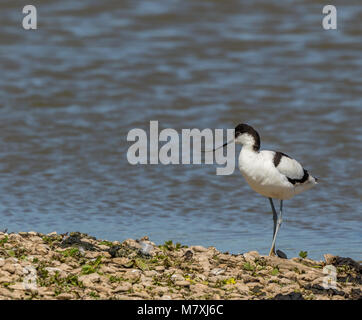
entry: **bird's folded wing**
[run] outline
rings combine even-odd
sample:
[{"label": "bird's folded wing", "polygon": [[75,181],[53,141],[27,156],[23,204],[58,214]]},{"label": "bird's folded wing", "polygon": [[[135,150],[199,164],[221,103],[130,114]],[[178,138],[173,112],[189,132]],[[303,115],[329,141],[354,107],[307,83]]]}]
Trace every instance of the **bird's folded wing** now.
[{"label": "bird's folded wing", "polygon": [[293,183],[301,183],[308,179],[308,174],[307,172],[298,161],[295,160],[284,154],[280,153],[276,153],[276,158],[280,158],[278,162],[277,164],[276,162],[276,167],[279,172],[288,178],[289,182]]}]

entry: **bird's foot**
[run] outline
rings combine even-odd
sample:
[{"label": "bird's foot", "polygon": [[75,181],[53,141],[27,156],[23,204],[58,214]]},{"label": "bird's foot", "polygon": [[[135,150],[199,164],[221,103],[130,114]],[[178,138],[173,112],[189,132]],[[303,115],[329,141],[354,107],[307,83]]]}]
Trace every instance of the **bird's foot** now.
[{"label": "bird's foot", "polygon": [[287,255],[282,251],[281,250],[277,250],[276,253],[278,257],[283,259],[287,259]]},{"label": "bird's foot", "polygon": [[279,250],[271,249],[269,253],[269,256],[276,256],[283,259],[287,259],[287,256],[283,251]]}]

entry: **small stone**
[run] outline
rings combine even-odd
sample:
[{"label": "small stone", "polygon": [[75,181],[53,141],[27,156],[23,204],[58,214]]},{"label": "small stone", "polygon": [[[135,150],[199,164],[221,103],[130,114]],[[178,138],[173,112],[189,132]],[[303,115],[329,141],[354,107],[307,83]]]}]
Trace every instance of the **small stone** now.
[{"label": "small stone", "polygon": [[283,285],[288,285],[293,283],[293,281],[287,278],[281,278],[279,281],[280,284]]},{"label": "small stone", "polygon": [[207,276],[204,274],[198,274],[197,277],[202,281],[206,281],[207,280]]},{"label": "small stone", "polygon": [[250,291],[256,294],[260,294],[262,289],[264,288],[262,286],[256,285],[256,286],[250,289]]},{"label": "small stone", "polygon": [[291,271],[287,271],[284,275],[287,279],[295,281],[297,279],[297,275],[296,273]]},{"label": "small stone", "polygon": [[185,260],[186,261],[190,261],[193,257],[194,254],[193,253],[191,250],[187,250],[183,256]]},{"label": "small stone", "polygon": [[112,262],[119,265],[124,266],[128,265],[131,261],[131,260],[125,257],[117,257],[112,259]]},{"label": "small stone", "polygon": [[142,292],[137,292],[132,295],[135,296],[144,300],[149,300],[151,298],[149,294],[145,292],[144,292],[140,291]]},{"label": "small stone", "polygon": [[6,297],[10,297],[11,291],[6,288],[4,288],[0,287],[0,298],[1,296]]},{"label": "small stone", "polygon": [[249,288],[253,288],[260,285],[260,283],[258,282],[250,282],[245,285],[249,287]]},{"label": "small stone", "polygon": [[247,274],[243,274],[241,277],[245,284],[246,283],[258,281],[260,280],[252,276]]},{"label": "small stone", "polygon": [[33,242],[38,243],[43,242],[42,238],[38,236],[31,236],[29,240]]},{"label": "small stone", "polygon": [[269,283],[274,282],[279,282],[279,277],[277,276],[270,276],[269,279],[268,283],[269,281]]},{"label": "small stone", "polygon": [[144,275],[147,277],[152,277],[157,275],[158,273],[154,270],[146,270],[145,272],[144,270]]},{"label": "small stone", "polygon": [[165,267],[163,266],[157,266],[156,265],[155,270],[161,272],[165,270]]},{"label": "small stone", "polygon": [[304,299],[301,293],[297,293],[293,292],[292,293],[286,294],[280,294],[280,293],[276,295],[273,299],[276,300],[304,300]]},{"label": "small stone", "polygon": [[312,281],[316,279],[320,278],[320,276],[314,272],[307,272],[309,273],[299,275],[298,278],[298,279],[306,281]]},{"label": "small stone", "polygon": [[40,287],[38,288],[38,292],[40,295],[47,296],[54,296],[55,294],[54,292],[49,290],[48,288]]},{"label": "small stone", "polygon": [[200,246],[192,246],[194,247],[190,247],[196,252],[206,252],[207,250],[207,248]]},{"label": "small stone", "polygon": [[9,277],[0,277],[0,284],[5,283],[9,283],[10,281]]},{"label": "small stone", "polygon": [[71,269],[73,268],[68,265],[64,263],[63,263],[59,265],[59,269],[63,271],[67,271],[66,272],[73,270]]},{"label": "small stone", "polygon": [[18,234],[17,234],[13,233],[15,234],[11,234],[8,236],[8,240],[12,242],[21,241],[23,240],[21,236]]},{"label": "small stone", "polygon": [[24,284],[22,283],[14,283],[16,284],[9,285],[8,288],[14,290],[25,290]]},{"label": "small stone", "polygon": [[132,281],[133,283],[137,282],[140,278],[141,274],[141,271],[136,269],[132,269],[134,270],[130,270],[125,273],[123,277],[128,280]]},{"label": "small stone", "polygon": [[[67,273],[58,267],[46,267],[45,270],[48,271],[49,276],[55,276],[53,275],[58,274],[58,277],[61,279],[65,279],[67,277]],[[33,272],[36,273],[36,271]]]},{"label": "small stone", "polygon": [[87,251],[85,255],[85,258],[92,259],[98,258],[97,257],[99,254],[99,252],[91,251]]},{"label": "small stone", "polygon": [[101,285],[97,285],[94,287],[97,292],[104,293],[106,294],[110,293],[111,289],[106,287],[107,286]]},{"label": "small stone", "polygon": [[63,293],[59,294],[56,298],[59,300],[69,300],[73,298],[73,295],[69,293]]},{"label": "small stone", "polygon": [[16,269],[14,265],[9,263],[6,263],[2,268],[3,271],[6,271],[12,274],[15,273]]},{"label": "small stone", "polygon": [[150,255],[152,250],[153,250],[153,246],[148,243],[147,243],[143,241],[141,241],[140,244],[141,245],[141,249],[140,249],[142,254],[146,255]]},{"label": "small stone", "polygon": [[184,280],[184,277],[182,275],[178,274],[173,274],[171,277],[171,279],[173,282],[182,281]]},{"label": "small stone", "polygon": [[137,283],[132,285],[132,289],[136,292],[139,292],[144,290],[144,286],[140,283]]},{"label": "small stone", "polygon": [[274,294],[278,292],[279,293],[280,291],[280,287],[281,289],[280,285],[279,285],[276,283],[269,283],[265,288],[266,291],[274,293]]},{"label": "small stone", "polygon": [[215,275],[219,275],[224,273],[225,271],[225,269],[219,268],[215,268],[211,270],[211,274]]},{"label": "small stone", "polygon": [[231,293],[228,297],[228,299],[235,300],[239,300],[241,297],[241,295],[237,293]]},{"label": "small stone", "polygon": [[203,284],[193,284],[189,286],[191,291],[196,293],[197,294],[205,293],[205,292],[209,291],[209,287]]},{"label": "small stone", "polygon": [[244,259],[248,262],[250,263],[254,263],[255,259],[259,257],[260,256],[258,252],[256,251],[251,251],[247,253],[244,253],[243,255]]},{"label": "small stone", "polygon": [[200,256],[198,260],[200,265],[203,269],[203,271],[207,273],[208,271],[209,273],[210,267],[210,263],[208,259],[208,257],[204,256]]},{"label": "small stone", "polygon": [[327,265],[329,264],[333,264],[332,263],[335,258],[335,256],[331,254],[324,254],[324,258]]},{"label": "small stone", "polygon": [[79,281],[86,282],[88,281],[92,283],[96,283],[100,281],[100,275],[99,275],[96,273],[92,273],[92,274],[80,276],[79,279]]},{"label": "small stone", "polygon": [[235,286],[239,293],[243,295],[247,295],[248,294],[250,289],[249,286],[248,286],[243,283],[236,283]]},{"label": "small stone", "polygon": [[168,293],[169,289],[168,287],[154,287],[153,289],[152,287],[152,292],[156,294],[157,295],[161,296],[167,293]]},{"label": "small stone", "polygon": [[102,265],[100,269],[101,272],[107,274],[112,274],[116,272],[117,270],[118,269],[109,266],[103,265]]},{"label": "small stone", "polygon": [[124,292],[125,292],[131,289],[132,287],[132,285],[131,284],[127,282],[123,282],[122,284],[116,287],[113,291],[113,293]]},{"label": "small stone", "polygon": [[25,294],[24,295],[24,291],[20,290],[15,290],[11,292],[10,295],[11,299],[15,300],[19,300],[24,298]]},{"label": "small stone", "polygon": [[175,284],[177,286],[185,287],[189,287],[190,286],[190,282],[185,280],[180,280],[182,281],[176,281]]}]

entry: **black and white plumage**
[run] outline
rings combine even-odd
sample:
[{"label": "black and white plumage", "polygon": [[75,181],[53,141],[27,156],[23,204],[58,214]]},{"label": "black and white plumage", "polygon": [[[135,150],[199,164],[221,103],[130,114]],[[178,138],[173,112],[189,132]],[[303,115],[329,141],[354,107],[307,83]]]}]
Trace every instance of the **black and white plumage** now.
[{"label": "black and white plumage", "polygon": [[260,138],[258,133],[250,126],[246,124],[239,124],[235,129],[235,142],[243,146],[239,156],[239,168],[242,174],[252,189],[257,192],[269,198],[283,200],[287,200],[300,193],[313,187],[316,183],[316,179],[307,172],[298,161],[281,152],[265,150],[260,151]]},{"label": "black and white plumage", "polygon": [[[235,143],[243,145],[239,157],[239,168],[243,176],[253,190],[264,196],[269,198],[273,214],[274,225],[273,240],[269,255],[275,255],[275,245],[276,237],[282,221],[282,213],[283,201],[291,198],[296,195],[313,187],[317,184],[317,179],[308,173],[298,161],[281,152],[265,150],[260,150],[260,137],[256,130],[247,124],[239,124],[235,129]],[[278,217],[272,199],[276,199],[280,200],[280,210]]]}]

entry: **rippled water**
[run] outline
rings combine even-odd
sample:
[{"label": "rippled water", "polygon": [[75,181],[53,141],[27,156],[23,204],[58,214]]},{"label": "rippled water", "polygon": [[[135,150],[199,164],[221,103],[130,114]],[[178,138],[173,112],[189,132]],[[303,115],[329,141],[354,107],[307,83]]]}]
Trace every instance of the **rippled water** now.
[{"label": "rippled water", "polygon": [[306,168],[321,181],[317,187],[286,202],[283,224],[276,245],[291,257],[306,249],[312,258],[321,258],[325,252],[362,259],[361,240],[361,201],[362,9],[359,1],[335,1],[338,13],[338,30],[325,31],[322,27],[322,4],[317,1],[218,1],[214,0],[122,1],[33,1],[38,11],[38,30],[25,32],[21,26],[23,1],[5,1],[0,2],[0,228],[15,231],[63,232],[79,230],[101,238],[119,240],[147,235],[157,243],[170,239],[187,244],[212,245],[223,251],[238,252],[257,250],[266,255],[271,243],[273,222],[268,200],[252,192],[237,169],[231,176],[215,176],[215,165],[129,165],[126,156],[130,143],[126,141],[127,132],[136,127],[148,130],[150,120],[158,120],[161,128],[234,128],[239,122],[247,122],[258,130],[262,139],[262,148],[281,150],[301,161]]}]

